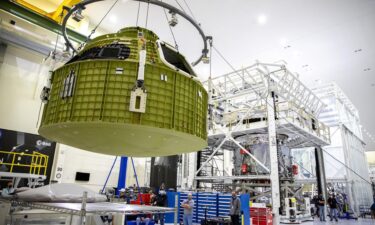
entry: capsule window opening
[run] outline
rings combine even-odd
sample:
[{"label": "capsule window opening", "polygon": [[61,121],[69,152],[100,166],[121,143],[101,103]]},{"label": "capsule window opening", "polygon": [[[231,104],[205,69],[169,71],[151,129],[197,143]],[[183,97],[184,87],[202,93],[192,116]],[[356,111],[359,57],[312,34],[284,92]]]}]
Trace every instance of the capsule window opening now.
[{"label": "capsule window opening", "polygon": [[62,82],[63,82],[62,87],[60,94],[60,96],[62,99],[66,99],[73,96],[74,92],[75,85],[76,81],[76,76],[74,71],[72,69],[69,74]]},{"label": "capsule window opening", "polygon": [[194,72],[191,68],[189,64],[181,54],[171,48],[168,47],[164,44],[162,44],[160,45],[164,56],[164,58],[167,62],[171,64],[177,68],[185,72],[194,76],[196,76]]},{"label": "capsule window opening", "polygon": [[130,49],[127,45],[123,44],[111,44],[100,47],[94,47],[87,50],[78,55],[74,56],[67,64],[73,63],[73,62],[86,60],[91,59],[117,59],[124,60],[128,58],[129,58],[131,50]]},{"label": "capsule window opening", "polygon": [[106,48],[102,48],[99,54],[99,57],[104,58],[111,58],[116,57],[116,58],[118,57],[121,50],[120,48],[114,47],[104,47]]}]

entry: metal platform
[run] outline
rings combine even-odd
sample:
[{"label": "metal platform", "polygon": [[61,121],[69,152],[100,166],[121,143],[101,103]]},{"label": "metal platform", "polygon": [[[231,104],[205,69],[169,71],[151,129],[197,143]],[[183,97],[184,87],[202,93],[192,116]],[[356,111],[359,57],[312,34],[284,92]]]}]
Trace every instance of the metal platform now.
[{"label": "metal platform", "polygon": [[267,175],[244,175],[242,176],[197,176],[196,175],[195,180],[204,181],[217,181],[234,180],[269,180],[271,176]]},{"label": "metal platform", "polygon": [[[289,140],[286,145],[291,148],[296,148],[320,146],[325,146],[330,144],[329,136],[329,132],[327,129],[327,135],[322,135],[312,132],[307,128],[302,126],[299,122],[292,118],[286,118],[282,119],[278,119],[276,124],[277,130],[277,134],[282,134],[287,136]],[[234,138],[241,136],[253,134],[267,134],[268,126],[267,121],[261,121],[245,125],[241,125],[238,130],[231,133]],[[212,134],[208,136],[208,142],[209,146],[214,146],[217,142],[221,140],[225,137],[225,133],[221,132],[216,134]],[[230,141],[226,141],[221,148],[228,150],[232,150],[239,147]],[[229,133],[229,129],[224,129],[228,130]]]},{"label": "metal platform", "polygon": [[[0,225],[6,224],[17,225],[21,224],[28,225],[42,224],[55,225],[105,225],[109,223],[102,219],[109,218],[114,219],[110,224],[117,225],[121,225],[125,224],[126,216],[131,215],[146,215],[163,213],[174,213],[174,224],[176,225],[178,216],[177,208],[158,207],[142,205],[130,205],[125,203],[115,202],[109,202],[87,203],[84,202],[80,203],[53,203],[31,202],[21,202],[2,200],[0,198],[0,209],[3,208],[3,211],[0,210]],[[9,206],[6,208],[3,206]]]},{"label": "metal platform", "polygon": [[23,173],[5,172],[0,172],[0,177],[6,177],[23,178],[40,179],[46,179],[46,176],[42,175],[33,174]]},{"label": "metal platform", "polygon": [[30,188],[34,186],[35,186],[36,182],[43,181],[47,178],[46,177],[45,175],[41,175],[24,173],[5,172],[0,172],[0,178],[2,178],[7,177],[12,178],[13,182],[15,188],[17,188],[19,183],[21,179],[28,179],[28,183]]},{"label": "metal platform", "polygon": [[[317,183],[317,179],[315,178],[307,178],[303,179],[298,179],[293,182],[296,184],[313,184]],[[326,179],[326,182],[329,183],[346,183],[349,182],[345,179]]]}]

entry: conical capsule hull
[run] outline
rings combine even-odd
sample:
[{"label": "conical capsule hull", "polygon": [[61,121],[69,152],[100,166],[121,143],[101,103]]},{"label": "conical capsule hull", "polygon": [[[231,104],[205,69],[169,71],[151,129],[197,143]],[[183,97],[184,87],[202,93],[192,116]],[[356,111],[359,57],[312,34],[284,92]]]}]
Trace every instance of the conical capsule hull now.
[{"label": "conical capsule hull", "polygon": [[[166,51],[162,52],[157,37],[150,31],[138,28],[127,28],[115,34],[98,37],[88,44],[83,51],[66,64],[53,72],[51,89],[48,101],[44,108],[42,120],[39,133],[46,138],[75,147],[94,152],[116,155],[139,156],[139,157],[172,155],[200,150],[206,146],[207,132],[206,128],[207,110],[207,93],[200,82],[191,74],[187,65],[178,65],[179,61],[173,62],[173,53]],[[144,69],[144,79],[141,93],[145,95],[140,98],[132,96],[138,88],[137,83],[140,68],[139,55],[139,31],[143,32],[147,54]],[[173,63],[181,68],[171,66],[169,62]]]}]

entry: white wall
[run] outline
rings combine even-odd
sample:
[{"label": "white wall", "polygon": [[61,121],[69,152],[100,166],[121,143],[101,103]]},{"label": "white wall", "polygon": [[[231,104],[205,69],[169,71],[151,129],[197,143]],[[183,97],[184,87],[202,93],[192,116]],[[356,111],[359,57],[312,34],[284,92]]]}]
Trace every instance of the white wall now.
[{"label": "white wall", "polygon": [[[52,176],[53,180],[57,180],[62,183],[76,183],[82,185],[95,191],[98,191],[102,189],[112,166],[116,158],[116,156],[100,154],[78,149],[67,145],[59,144],[57,155],[61,155],[56,160],[56,164],[53,170]],[[144,177],[144,171],[146,160],[146,158],[133,158],[138,181],[140,186],[144,186],[145,182]],[[118,157],[115,163],[107,184],[107,187],[117,187],[120,164],[120,157]],[[126,186],[131,186],[136,183],[133,168],[131,162],[131,158],[128,158],[126,184]],[[90,173],[90,181],[75,181],[76,172]],[[62,172],[57,169],[58,163],[61,162]],[[62,176],[59,180],[57,174],[61,174]]]},{"label": "white wall", "polygon": [[[48,67],[41,65],[43,60],[44,56],[26,49],[8,45],[5,54],[3,62],[0,66],[0,128],[37,134],[37,123],[40,104],[39,95],[48,75]],[[64,159],[56,158],[54,168],[56,168],[56,164],[60,159],[63,169],[62,176],[60,180],[64,183],[75,183],[75,172],[90,172],[90,182],[84,182],[78,183],[90,188],[95,191],[99,190],[103,185],[115,157],[107,155],[93,153],[81,150],[64,145],[60,145],[57,153],[61,150],[64,154]],[[140,185],[144,185],[144,173],[145,158],[135,158],[134,161]],[[119,158],[113,171],[111,178],[109,179],[108,186],[117,186],[117,182],[119,169]],[[128,166],[127,185],[131,185],[135,183],[132,166],[129,159]],[[56,172],[53,170],[51,179],[55,179]]]},{"label": "white wall", "polygon": [[40,55],[27,50],[18,48],[8,45],[3,62],[0,66],[0,127],[7,129],[20,131],[37,134],[37,129],[36,125],[40,104],[39,98],[35,95],[41,91],[36,89],[39,79],[45,77],[39,74],[43,67],[40,64],[44,57]]},{"label": "white wall", "polygon": [[[64,157],[60,157],[56,160],[63,160],[62,167],[63,171],[54,172],[52,176],[56,181],[57,173],[62,174],[60,182],[65,183],[75,183],[80,184],[89,188],[95,191],[102,189],[111,167],[115,159],[115,156],[106,155],[94,153],[82,150],[65,145],[59,144],[59,153],[63,152]],[[113,170],[109,180],[108,181],[108,186],[117,186],[118,175],[119,169],[120,160],[118,159]],[[90,173],[90,180],[87,182],[79,181],[75,181],[76,172]]]}]

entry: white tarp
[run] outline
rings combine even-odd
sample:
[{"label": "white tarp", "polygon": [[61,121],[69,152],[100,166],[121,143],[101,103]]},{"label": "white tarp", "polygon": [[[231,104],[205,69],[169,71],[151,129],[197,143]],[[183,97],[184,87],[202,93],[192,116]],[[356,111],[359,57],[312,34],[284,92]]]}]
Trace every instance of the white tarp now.
[{"label": "white tarp", "polygon": [[52,184],[18,193],[14,196],[20,201],[35,202],[62,202],[77,203],[82,202],[83,193],[87,191],[87,202],[103,202],[107,200],[106,196],[98,194],[99,193],[94,192],[89,189],[76,184]]}]

